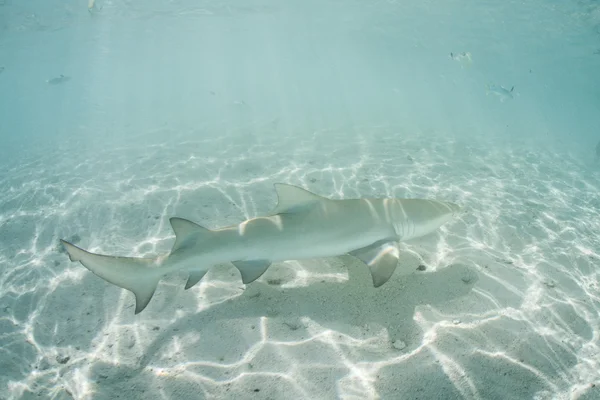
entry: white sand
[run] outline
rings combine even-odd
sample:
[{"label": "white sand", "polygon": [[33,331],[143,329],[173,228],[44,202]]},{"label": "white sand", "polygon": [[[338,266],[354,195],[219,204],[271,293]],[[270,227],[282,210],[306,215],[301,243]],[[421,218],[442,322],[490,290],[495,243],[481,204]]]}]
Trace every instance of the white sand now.
[{"label": "white sand", "polygon": [[[0,170],[0,399],[374,399],[600,399],[600,163],[593,163],[600,119],[598,108],[597,8],[584,2],[448,2],[376,0],[236,1],[98,1],[91,15],[84,2],[0,1]],[[379,289],[372,288],[368,270],[351,257],[275,263],[260,280],[245,288],[232,265],[216,266],[195,288],[184,292],[185,275],[167,276],[144,312],[135,317],[133,295],[109,284],[68,259],[57,243],[65,237],[92,251],[119,255],[152,256],[169,250],[175,240],[167,219],[175,215],[213,228],[268,212],[275,204],[274,182],[296,184],[333,199],[373,196],[422,197],[453,201],[465,207],[462,216],[427,237],[402,244],[402,262],[392,279]],[[506,101],[485,94],[486,83],[515,88],[514,98]],[[451,60],[449,52],[471,52],[471,64]],[[71,80],[51,86],[46,81],[63,73]]]},{"label": "white sand", "polygon": [[[179,398],[446,398],[519,399],[598,398],[600,380],[598,254],[598,199],[592,194],[600,185],[598,172],[588,173],[581,162],[547,148],[534,151],[525,144],[502,149],[490,139],[469,142],[424,131],[411,139],[394,127],[363,128],[351,141],[346,130],[318,132],[309,143],[290,148],[291,137],[273,135],[261,145],[248,146],[239,133],[213,141],[184,141],[173,137],[159,146],[138,148],[131,142],[112,152],[111,163],[103,162],[109,151],[92,156],[90,148],[63,158],[57,152],[24,163],[2,178],[4,211],[0,217],[3,246],[0,261],[5,267],[1,276],[1,384],[6,398],[146,399]],[[452,200],[464,206],[463,215],[434,234],[403,245],[404,255],[398,271],[381,289],[372,288],[367,270],[351,257],[274,264],[262,278],[245,289],[233,266],[216,266],[197,287],[183,291],[184,276],[167,277],[144,313],[133,316],[134,296],[101,280],[57,251],[57,239],[80,235],[80,246],[99,252],[126,255],[149,255],[168,250],[174,239],[167,218],[177,214],[214,228],[268,211],[275,204],[272,182],[293,182],[330,197],[383,196],[430,197]],[[415,270],[420,263],[428,267],[423,273]]]}]

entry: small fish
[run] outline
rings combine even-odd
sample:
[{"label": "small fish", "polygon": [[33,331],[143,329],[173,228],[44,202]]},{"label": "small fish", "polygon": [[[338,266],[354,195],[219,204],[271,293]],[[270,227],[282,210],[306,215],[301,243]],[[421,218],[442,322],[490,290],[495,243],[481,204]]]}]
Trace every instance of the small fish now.
[{"label": "small fish", "polygon": [[510,98],[510,99],[514,98],[513,94],[514,88],[514,86],[509,90],[500,85],[496,85],[490,84],[486,86],[486,95],[493,94],[499,97],[501,102],[503,102],[507,99]]},{"label": "small fish", "polygon": [[60,84],[66,82],[71,79],[69,76],[66,76],[62,74],[60,76],[50,79],[46,81],[48,84],[55,85]]},{"label": "small fish", "polygon": [[464,67],[468,67],[471,65],[472,61],[472,57],[470,52],[466,52],[456,53],[451,52],[450,54],[450,58],[455,61],[460,62],[461,66]]},{"label": "small fish", "polygon": [[2,73],[4,71],[5,67],[4,66],[0,66],[0,73]]}]

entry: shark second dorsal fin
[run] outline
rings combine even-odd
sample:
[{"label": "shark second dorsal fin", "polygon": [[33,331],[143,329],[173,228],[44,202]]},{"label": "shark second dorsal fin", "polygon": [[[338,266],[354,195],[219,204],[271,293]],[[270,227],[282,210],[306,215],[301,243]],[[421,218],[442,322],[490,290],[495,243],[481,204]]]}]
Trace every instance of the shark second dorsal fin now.
[{"label": "shark second dorsal fin", "polygon": [[199,225],[191,221],[181,218],[175,217],[171,217],[170,221],[172,228],[176,236],[176,240],[171,252],[173,252],[184,247],[189,244],[188,240],[193,237],[201,240],[202,236],[211,234],[210,230]]},{"label": "shark second dorsal fin", "polygon": [[272,215],[284,213],[292,213],[318,202],[327,200],[327,199],[302,188],[287,184],[277,183],[274,185],[278,198],[278,204],[272,212]]}]

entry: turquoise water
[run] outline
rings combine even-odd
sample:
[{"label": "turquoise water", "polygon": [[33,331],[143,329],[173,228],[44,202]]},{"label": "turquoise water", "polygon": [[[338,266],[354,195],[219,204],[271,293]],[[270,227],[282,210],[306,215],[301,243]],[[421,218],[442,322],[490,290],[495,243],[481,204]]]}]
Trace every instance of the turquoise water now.
[{"label": "turquoise water", "polygon": [[[600,399],[600,167],[595,148],[600,138],[600,7],[596,2],[434,1],[96,1],[91,9],[85,1],[0,1],[0,399],[342,398],[347,399]],[[280,182],[296,185],[328,198],[399,197],[436,199],[460,204],[462,214],[430,235],[400,244],[400,264],[389,282],[375,290],[366,266],[351,256],[274,263],[259,280],[245,286],[233,264],[214,266],[199,284],[184,292],[185,273],[173,273],[163,279],[146,310],[134,316],[135,296],[98,278],[78,263],[70,262],[58,239],[66,239],[91,252],[148,258],[170,251],[175,238],[168,218],[182,217],[214,229],[268,213],[278,201],[272,184]]]}]

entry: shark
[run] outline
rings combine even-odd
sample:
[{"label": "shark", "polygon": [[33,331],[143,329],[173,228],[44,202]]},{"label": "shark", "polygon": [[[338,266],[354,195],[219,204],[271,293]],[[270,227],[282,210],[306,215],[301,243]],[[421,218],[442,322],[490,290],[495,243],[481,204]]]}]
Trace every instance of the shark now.
[{"label": "shark", "polygon": [[274,187],[278,198],[277,205],[271,213],[246,220],[238,224],[211,230],[184,218],[172,217],[170,223],[175,235],[175,241],[169,253],[147,258],[115,256],[92,253],[60,239],[72,262],[79,262],[91,272],[112,284],[130,291],[135,295],[135,314],[142,312],[150,301],[162,277],[175,271],[188,272],[186,290],[197,284],[214,265],[231,262],[239,271],[243,283],[247,285],[257,279],[275,262],[332,257],[349,254],[361,260],[370,270],[374,287],[379,287],[390,279],[398,264],[399,242],[427,235],[457,215],[461,208],[454,203],[422,199],[377,198],[337,199],[327,198],[293,185],[276,183]]}]

